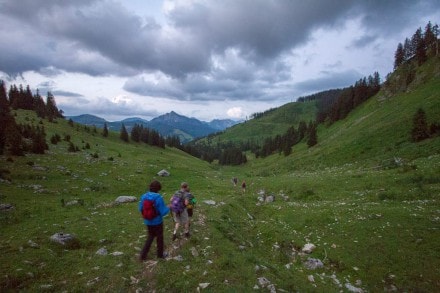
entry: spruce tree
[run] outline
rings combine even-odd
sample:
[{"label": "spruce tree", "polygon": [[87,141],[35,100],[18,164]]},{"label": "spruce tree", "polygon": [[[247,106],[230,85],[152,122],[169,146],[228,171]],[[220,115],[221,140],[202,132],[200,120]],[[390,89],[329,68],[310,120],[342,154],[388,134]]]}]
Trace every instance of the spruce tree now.
[{"label": "spruce tree", "polygon": [[307,144],[310,148],[311,147],[317,144],[317,129],[316,124],[312,123],[310,123],[308,130],[309,134]]},{"label": "spruce tree", "polygon": [[120,139],[126,142],[129,142],[129,136],[124,124],[122,124],[120,134]]},{"label": "spruce tree", "polygon": [[102,131],[103,138],[104,137],[108,137],[109,132],[108,131],[107,123],[104,123],[103,133]]},{"label": "spruce tree", "polygon": [[397,49],[395,53],[394,64],[394,69],[396,69],[404,62],[405,58],[405,53],[403,47],[404,46],[400,43],[399,42]]},{"label": "spruce tree", "polygon": [[428,123],[427,123],[425,111],[421,108],[419,108],[413,118],[413,128],[411,132],[411,138],[413,142],[418,142],[423,140],[429,137]]},{"label": "spruce tree", "polygon": [[24,154],[23,149],[22,136],[16,123],[14,118],[11,113],[9,103],[6,95],[6,91],[4,82],[0,79],[0,155],[8,151],[9,151],[11,155],[20,155],[20,156]]}]

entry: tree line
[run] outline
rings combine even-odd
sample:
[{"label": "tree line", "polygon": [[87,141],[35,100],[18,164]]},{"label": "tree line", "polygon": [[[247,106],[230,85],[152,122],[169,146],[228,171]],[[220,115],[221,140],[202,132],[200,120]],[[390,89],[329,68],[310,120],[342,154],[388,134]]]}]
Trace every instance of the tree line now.
[{"label": "tree line", "polygon": [[49,148],[45,140],[46,135],[45,130],[43,125],[36,126],[24,124],[17,124],[11,110],[21,109],[34,110],[39,118],[46,118],[52,121],[57,118],[62,117],[62,111],[58,110],[53,96],[49,91],[45,102],[38,92],[34,96],[31,91],[28,85],[25,90],[22,86],[17,87],[14,85],[10,87],[9,94],[6,93],[6,87],[4,81],[0,80],[0,154],[7,153],[13,155],[23,155],[27,152],[41,154]]},{"label": "tree line", "polygon": [[[330,90],[297,99],[298,102],[316,101],[318,110],[314,121],[307,123],[301,121],[296,129],[292,125],[284,134],[266,138],[264,141],[258,143],[254,141],[231,143],[218,142],[215,146],[209,142],[196,141],[190,142],[187,151],[193,155],[210,162],[216,159],[220,159],[224,153],[235,152],[237,158],[249,150],[257,157],[264,157],[278,152],[287,156],[291,154],[292,146],[302,141],[306,142],[308,147],[312,147],[318,143],[317,129],[318,125],[325,124],[330,125],[347,117],[349,113],[373,96],[378,93],[381,88],[381,78],[377,71],[371,75],[360,79],[353,85],[347,88]],[[394,69],[415,59],[418,66],[424,63],[429,56],[438,56],[439,44],[438,35],[439,29],[437,24],[433,25],[429,21],[423,34],[421,28],[417,29],[412,38],[405,40],[404,44],[399,43],[395,56]],[[411,132],[411,141],[419,141],[437,135],[439,131],[439,123],[434,123],[427,127],[426,116],[422,109],[422,114],[419,112],[415,114],[414,123],[414,128]],[[270,109],[264,112],[255,113],[251,115],[251,119],[261,119],[277,109]],[[409,83],[415,75],[414,69],[406,82]],[[239,159],[234,163],[240,163]]]},{"label": "tree line", "polygon": [[432,25],[430,21],[425,27],[425,29],[423,33],[421,27],[418,28],[411,38],[406,38],[403,44],[399,43],[395,52],[394,59],[394,69],[396,69],[403,64],[413,59],[415,59],[420,66],[422,64],[427,60],[428,56],[438,56],[439,50],[439,43],[438,36],[439,32],[439,28],[438,24]]},{"label": "tree line", "polygon": [[[0,79],[0,154],[6,154],[20,156],[29,153],[43,154],[49,147],[46,141],[46,135],[42,120],[40,120],[39,125],[35,126],[31,124],[17,124],[12,110],[16,110],[21,109],[34,111],[40,119],[46,119],[50,122],[56,122],[57,117],[64,120],[63,111],[58,109],[55,98],[51,92],[47,92],[46,101],[40,96],[38,89],[34,95],[30,89],[29,85],[25,88],[22,86],[11,85],[7,94],[5,82]],[[126,142],[142,142],[152,146],[163,148],[167,145],[173,147],[183,149],[178,136],[173,136],[164,138],[158,131],[144,127],[140,125],[135,125],[131,130],[130,135],[123,124],[120,131],[120,139]],[[68,151],[73,152],[80,151],[79,147],[74,145],[70,139],[70,135],[65,135],[63,140],[68,143]],[[56,144],[61,141],[60,135],[56,134],[49,139],[52,144]],[[109,132],[106,122],[101,134],[105,137],[109,137]],[[74,123],[70,118],[68,124],[74,128]],[[84,129],[90,133],[90,127],[85,125]],[[93,130],[94,134],[98,132],[95,125]],[[87,144],[84,148],[89,149],[91,145]]]}]

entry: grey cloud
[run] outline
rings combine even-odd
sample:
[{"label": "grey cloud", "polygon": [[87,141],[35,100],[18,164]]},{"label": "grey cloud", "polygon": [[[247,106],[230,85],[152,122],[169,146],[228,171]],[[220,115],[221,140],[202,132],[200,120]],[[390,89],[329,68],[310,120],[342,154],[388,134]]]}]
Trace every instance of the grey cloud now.
[{"label": "grey cloud", "polygon": [[[241,99],[263,101],[274,99],[290,90],[310,91],[349,85],[362,76],[356,72],[329,73],[320,78],[293,85],[289,65],[283,62],[283,57],[308,42],[312,32],[320,28],[328,29],[341,27],[349,19],[359,19],[366,28],[351,45],[359,49],[381,38],[389,38],[427,13],[439,13],[438,0],[389,0],[347,0],[333,1],[311,0],[282,0],[278,1],[248,0],[200,1],[192,5],[181,5],[175,1],[175,8],[167,12],[167,25],[160,24],[151,18],[142,18],[123,7],[123,1],[97,0],[60,1],[56,0],[0,0],[0,15],[2,22],[0,37],[4,41],[0,43],[0,70],[10,74],[19,74],[24,71],[33,70],[47,76],[53,76],[63,71],[84,73],[94,76],[118,75],[130,77],[124,85],[125,90],[142,95],[163,97],[182,100],[236,100]],[[141,73],[161,72],[169,78],[153,83],[135,76]]]},{"label": "grey cloud", "polygon": [[[9,51],[0,61],[0,66],[10,72],[19,72],[32,69],[36,70],[53,65],[60,69],[96,75],[114,74],[119,75],[132,75],[140,71],[153,71],[158,70],[175,77],[183,77],[189,74],[210,71],[212,53],[223,55],[229,48],[238,48],[243,52],[241,57],[258,65],[306,42],[311,31],[320,27],[329,27],[341,25],[344,19],[358,16],[371,27],[387,32],[406,21],[406,17],[393,17],[398,12],[412,18],[417,18],[413,8],[422,13],[435,7],[435,1],[355,1],[349,0],[335,1],[279,1],[251,0],[236,1],[232,0],[201,2],[191,6],[176,6],[174,10],[169,11],[167,16],[174,33],[167,36],[164,29],[152,19],[142,19],[125,9],[122,5],[112,1],[97,0],[93,1],[63,1],[61,5],[59,1],[28,0],[22,1],[3,0],[1,4],[2,16],[16,19],[20,24],[20,29],[24,28],[35,35],[33,44],[46,40],[52,47],[47,47],[40,53],[33,49],[30,53]],[[23,39],[17,39],[15,47],[25,44]],[[90,60],[82,60],[81,55],[90,55]],[[5,52],[5,43],[1,49]]]},{"label": "grey cloud", "polygon": [[323,90],[335,88],[341,88],[353,85],[356,81],[363,77],[362,75],[357,72],[352,70],[350,70],[343,72],[322,72],[323,76],[319,78],[313,79],[298,83],[295,86],[295,90],[298,92],[307,93],[311,93]]},{"label": "grey cloud", "polygon": [[368,45],[369,45],[373,44],[376,39],[377,41],[377,36],[367,35],[359,38],[358,38],[352,42],[351,47],[358,48],[362,48]]},{"label": "grey cloud", "polygon": [[57,91],[53,91],[52,94],[55,96],[74,97],[83,97],[83,95],[76,93],[65,91],[59,90],[55,90]]}]

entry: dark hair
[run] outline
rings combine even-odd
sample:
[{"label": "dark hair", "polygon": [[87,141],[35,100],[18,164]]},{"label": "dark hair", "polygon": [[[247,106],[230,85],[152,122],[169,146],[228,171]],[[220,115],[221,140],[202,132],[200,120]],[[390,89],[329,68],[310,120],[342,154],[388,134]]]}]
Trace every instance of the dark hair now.
[{"label": "dark hair", "polygon": [[161,183],[159,181],[155,180],[150,183],[149,190],[152,192],[157,192],[161,190]]}]

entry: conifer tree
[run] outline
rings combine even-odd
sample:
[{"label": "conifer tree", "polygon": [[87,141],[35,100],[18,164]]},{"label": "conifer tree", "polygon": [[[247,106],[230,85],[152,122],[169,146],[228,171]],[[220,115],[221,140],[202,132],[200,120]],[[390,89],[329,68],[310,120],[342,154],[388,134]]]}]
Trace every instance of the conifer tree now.
[{"label": "conifer tree", "polygon": [[11,116],[8,100],[6,95],[6,91],[4,82],[0,79],[0,154],[2,154],[5,148],[7,135],[6,137],[7,132],[7,128],[11,125],[12,121],[16,122],[15,121],[12,115]]},{"label": "conifer tree", "polygon": [[35,95],[33,97],[33,108],[36,113],[38,117],[43,118],[47,117],[46,116],[46,106],[42,97],[40,96],[38,88],[37,91]]},{"label": "conifer tree", "polygon": [[425,26],[424,39],[426,45],[428,49],[429,48],[434,45],[435,45],[436,40],[436,36],[434,33],[433,27],[430,21],[429,21],[427,25]]},{"label": "conifer tree", "polygon": [[2,154],[9,150],[11,155],[15,155],[20,156],[24,154],[23,149],[22,137],[20,133],[19,128],[16,123],[15,120],[10,111],[10,105],[7,98],[6,94],[6,90],[4,82],[0,79],[0,154]]},{"label": "conifer tree", "polygon": [[124,124],[122,124],[120,134],[120,139],[126,142],[129,142],[129,136]]},{"label": "conifer tree", "polygon": [[411,138],[413,142],[418,142],[423,140],[429,137],[428,123],[427,123],[425,111],[421,108],[419,108],[413,118],[413,128],[411,132]]},{"label": "conifer tree", "polygon": [[316,124],[312,123],[310,123],[308,131],[309,133],[307,144],[310,148],[311,147],[317,144],[317,129]]},{"label": "conifer tree", "polygon": [[404,62],[405,58],[405,54],[402,43],[399,43],[397,49],[395,53],[394,64],[394,69],[396,69]]},{"label": "conifer tree", "polygon": [[104,123],[103,133],[102,131],[103,138],[104,137],[108,137],[109,132],[108,131],[107,123]]},{"label": "conifer tree", "polygon": [[142,129],[143,127],[141,125],[135,124],[132,129],[131,132],[131,140],[137,142],[139,142],[141,137]]}]

